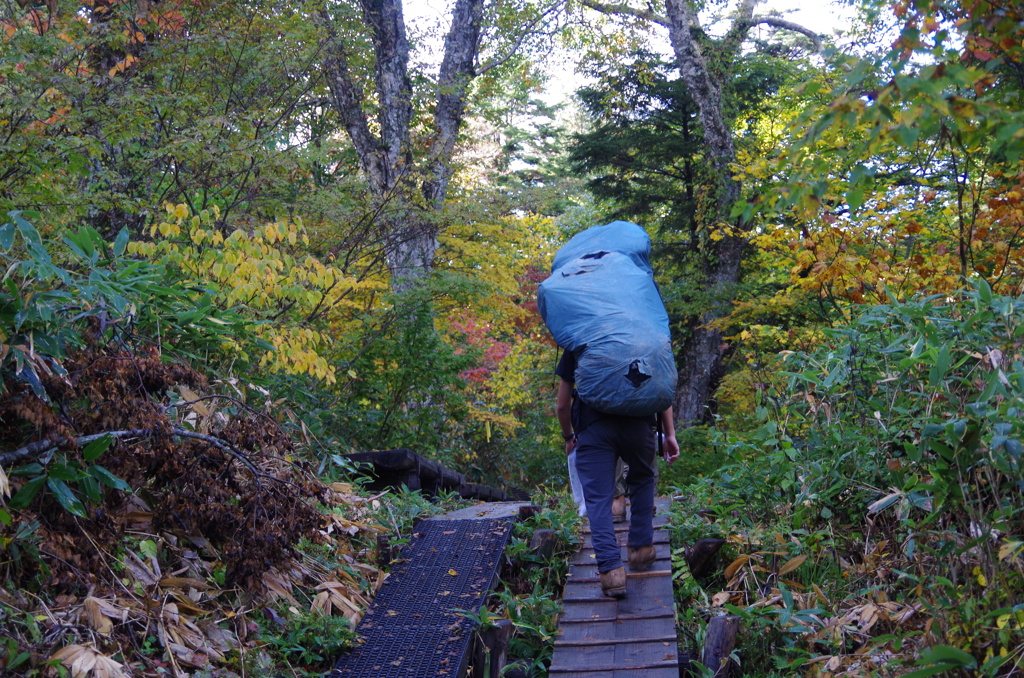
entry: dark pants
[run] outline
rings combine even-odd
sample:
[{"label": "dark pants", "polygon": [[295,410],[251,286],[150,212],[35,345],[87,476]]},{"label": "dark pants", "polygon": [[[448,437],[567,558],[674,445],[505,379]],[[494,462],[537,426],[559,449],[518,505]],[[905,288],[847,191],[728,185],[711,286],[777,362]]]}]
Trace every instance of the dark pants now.
[{"label": "dark pants", "polygon": [[621,551],[615,535],[611,511],[616,481],[616,462],[620,457],[629,467],[626,481],[629,491],[631,506],[631,517],[627,545],[633,548],[653,544],[653,518],[655,487],[656,454],[655,450],[656,434],[648,419],[617,417],[602,417],[579,432],[576,453],[576,465],[585,498],[599,573],[604,573],[622,566]]}]

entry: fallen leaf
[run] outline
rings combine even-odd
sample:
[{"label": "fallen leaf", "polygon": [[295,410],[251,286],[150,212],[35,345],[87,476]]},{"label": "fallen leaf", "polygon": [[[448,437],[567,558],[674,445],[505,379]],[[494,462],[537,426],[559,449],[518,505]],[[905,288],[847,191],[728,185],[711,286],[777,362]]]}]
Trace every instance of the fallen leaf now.
[{"label": "fallen leaf", "polygon": [[725,578],[727,581],[731,580],[737,571],[750,560],[750,555],[741,555],[732,562],[726,569],[724,573]]},{"label": "fallen leaf", "polygon": [[204,590],[212,587],[209,583],[200,579],[189,577],[180,577],[168,576],[160,580],[159,585],[165,588],[194,588],[198,590]]},{"label": "fallen leaf", "polygon": [[109,636],[113,629],[113,624],[110,618],[104,614],[101,608],[99,599],[90,596],[85,599],[84,603],[84,607],[86,614],[86,618],[90,626],[98,633],[103,636]]},{"label": "fallen leaf", "polygon": [[50,657],[50,661],[58,661],[70,670],[71,678],[86,678],[90,673],[95,678],[128,678],[122,670],[121,664],[89,647],[78,645],[69,645],[59,650]]},{"label": "fallen leaf", "polygon": [[786,562],[780,569],[778,573],[780,577],[796,569],[807,559],[807,555],[800,555]]}]

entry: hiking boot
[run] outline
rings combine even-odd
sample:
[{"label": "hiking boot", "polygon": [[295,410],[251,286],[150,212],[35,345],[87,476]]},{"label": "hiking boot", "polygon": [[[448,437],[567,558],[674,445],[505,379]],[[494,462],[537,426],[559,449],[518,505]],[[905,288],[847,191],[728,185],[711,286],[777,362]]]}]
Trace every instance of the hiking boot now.
[{"label": "hiking boot", "polygon": [[617,598],[625,597],[626,593],[626,575],[625,568],[621,566],[606,573],[600,573],[600,580],[602,591],[605,596]]},{"label": "hiking boot", "polygon": [[626,517],[626,499],[624,494],[613,498],[612,509],[612,515],[613,523],[620,523],[625,521]]},{"label": "hiking boot", "polygon": [[655,547],[653,545],[638,547],[628,547],[628,562],[631,571],[642,571],[650,568],[656,558]]}]

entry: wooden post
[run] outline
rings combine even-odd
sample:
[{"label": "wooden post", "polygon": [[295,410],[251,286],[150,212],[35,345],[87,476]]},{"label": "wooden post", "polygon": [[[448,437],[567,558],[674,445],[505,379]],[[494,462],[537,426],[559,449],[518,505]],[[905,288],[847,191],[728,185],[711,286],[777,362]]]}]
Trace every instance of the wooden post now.
[{"label": "wooden post", "polygon": [[558,541],[556,534],[553,529],[538,529],[533,533],[530,543],[530,551],[542,561],[546,562],[551,559]]},{"label": "wooden post", "polygon": [[528,505],[519,507],[519,520],[523,521],[541,512],[542,507],[535,505]]},{"label": "wooden post", "polygon": [[507,655],[511,637],[514,630],[514,623],[508,619],[500,619],[495,621],[493,625],[479,631],[473,655],[473,668],[471,674],[471,678],[499,678],[507,660]]},{"label": "wooden post", "polygon": [[709,621],[706,632],[706,636],[701,663],[706,667],[714,671],[713,678],[728,678],[732,664],[729,657],[735,647],[740,618],[734,615],[722,615],[714,617]]},{"label": "wooden post", "polygon": [[378,569],[389,569],[391,561],[395,559],[397,549],[392,545],[390,535],[384,534],[379,534],[376,536],[377,556],[377,565]]}]

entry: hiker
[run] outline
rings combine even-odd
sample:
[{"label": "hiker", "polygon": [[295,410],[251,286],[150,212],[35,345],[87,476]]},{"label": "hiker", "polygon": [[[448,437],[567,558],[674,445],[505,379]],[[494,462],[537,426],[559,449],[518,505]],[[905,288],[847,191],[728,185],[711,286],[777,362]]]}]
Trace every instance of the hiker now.
[{"label": "hiker", "polygon": [[583,489],[602,589],[606,596],[623,597],[626,592],[626,573],[621,560],[621,551],[614,531],[612,507],[616,492],[617,463],[620,459],[630,467],[626,479],[632,509],[627,543],[630,571],[640,571],[649,568],[655,559],[653,532],[657,435],[659,419],[662,430],[662,451],[666,462],[672,463],[679,455],[671,406],[656,415],[637,417],[606,414],[595,410],[574,395],[576,362],[574,353],[565,349],[555,371],[560,378],[556,403],[556,413],[566,444],[566,454],[576,451],[576,467]]}]

